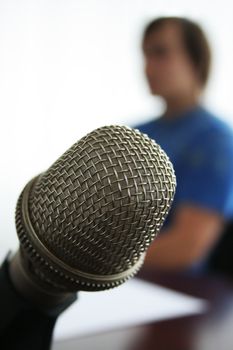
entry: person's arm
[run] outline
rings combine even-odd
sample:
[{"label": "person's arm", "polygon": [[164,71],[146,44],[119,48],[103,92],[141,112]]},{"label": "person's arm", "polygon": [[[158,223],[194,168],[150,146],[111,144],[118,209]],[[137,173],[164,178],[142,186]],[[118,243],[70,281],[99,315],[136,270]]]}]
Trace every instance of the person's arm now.
[{"label": "person's arm", "polygon": [[162,270],[184,270],[199,262],[209,254],[223,231],[224,224],[233,217],[233,142],[232,133],[225,133],[218,131],[211,131],[190,147],[181,159],[183,166],[177,182],[177,192],[175,197],[172,218],[167,229],[160,233],[158,237],[149,249],[145,261],[145,266],[150,266]]},{"label": "person's arm", "polygon": [[184,270],[188,268],[196,262],[198,262],[208,254],[218,239],[223,228],[224,220],[219,214],[196,206],[187,205],[183,205],[176,210],[172,224],[166,231],[162,232],[150,247],[146,256],[145,263],[145,267],[153,267],[159,270]]}]

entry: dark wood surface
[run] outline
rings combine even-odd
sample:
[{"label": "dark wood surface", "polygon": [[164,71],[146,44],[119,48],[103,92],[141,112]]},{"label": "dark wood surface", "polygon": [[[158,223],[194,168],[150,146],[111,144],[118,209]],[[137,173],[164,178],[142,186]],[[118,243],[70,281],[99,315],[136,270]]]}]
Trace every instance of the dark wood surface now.
[{"label": "dark wood surface", "polygon": [[[185,275],[157,273],[149,270],[142,269],[137,277],[171,289],[204,299],[209,302],[209,307],[207,313],[196,315],[183,317],[141,325],[136,327],[115,330],[110,332],[92,335],[88,337],[82,337],[54,344],[53,350],[103,350],[107,349],[112,350],[207,350],[213,350],[213,339],[207,339],[213,336],[206,325],[211,324],[212,320],[218,321],[224,318],[224,314],[228,312],[233,306],[233,280],[226,277],[214,275],[190,276]],[[205,335],[203,331],[207,328],[210,335]],[[201,336],[205,338],[204,346],[200,340]],[[224,345],[218,350],[225,350]],[[232,350],[233,348],[233,335],[232,337]],[[232,335],[233,333],[233,323],[232,325]],[[210,345],[208,348],[208,341]]]}]

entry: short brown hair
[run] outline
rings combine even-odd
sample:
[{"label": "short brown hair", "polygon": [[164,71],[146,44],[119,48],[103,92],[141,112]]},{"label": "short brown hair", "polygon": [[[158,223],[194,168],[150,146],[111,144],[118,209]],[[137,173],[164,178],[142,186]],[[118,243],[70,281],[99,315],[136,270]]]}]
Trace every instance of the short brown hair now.
[{"label": "short brown hair", "polygon": [[205,34],[201,27],[196,23],[186,18],[180,17],[160,17],[148,23],[144,31],[143,38],[143,42],[153,32],[162,27],[165,23],[169,22],[176,23],[180,26],[185,48],[199,76],[200,81],[203,87],[205,86],[208,80],[210,71],[211,61],[211,52],[209,44]]}]

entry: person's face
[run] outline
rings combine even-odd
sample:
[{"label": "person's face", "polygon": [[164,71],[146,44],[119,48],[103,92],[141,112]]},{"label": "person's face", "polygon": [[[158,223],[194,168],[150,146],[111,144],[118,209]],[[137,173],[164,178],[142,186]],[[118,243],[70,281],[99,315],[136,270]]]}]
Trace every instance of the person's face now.
[{"label": "person's face", "polygon": [[144,40],[143,47],[145,62],[145,71],[149,86],[152,94],[167,98],[179,97],[193,91],[199,84],[198,77],[190,58],[187,53],[183,42],[180,27],[175,23],[164,23],[160,28],[150,33],[148,37]]}]

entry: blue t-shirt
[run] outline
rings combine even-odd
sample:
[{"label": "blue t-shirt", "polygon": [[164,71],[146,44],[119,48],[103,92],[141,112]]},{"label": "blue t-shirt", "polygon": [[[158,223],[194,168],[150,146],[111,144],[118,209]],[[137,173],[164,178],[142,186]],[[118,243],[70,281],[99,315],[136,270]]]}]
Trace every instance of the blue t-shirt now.
[{"label": "blue t-shirt", "polygon": [[233,218],[233,132],[229,126],[204,108],[200,106],[194,108],[170,119],[163,117],[158,118],[135,127],[156,141],[165,151],[174,165],[177,181],[177,187],[172,209],[167,222],[175,209],[178,205],[186,203],[212,210],[222,215],[226,219]]}]

